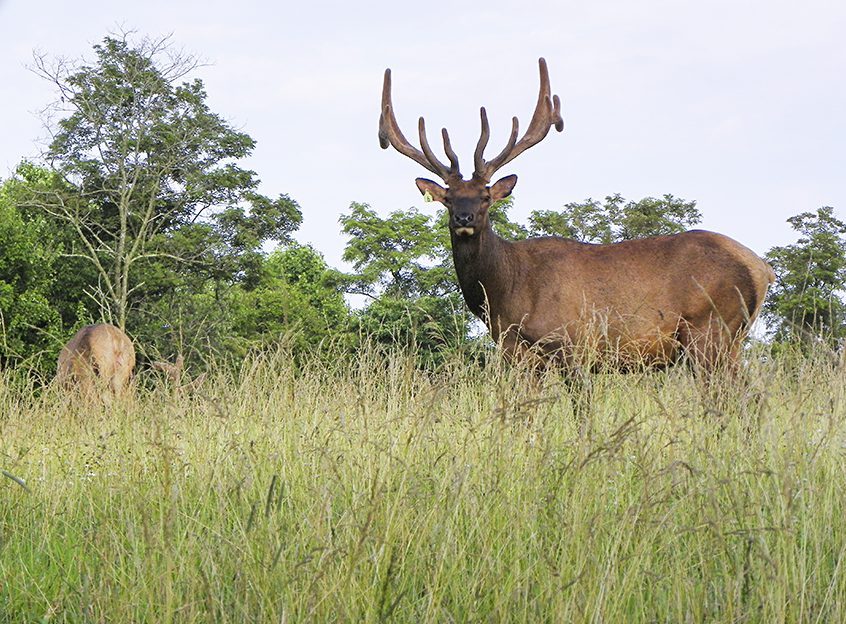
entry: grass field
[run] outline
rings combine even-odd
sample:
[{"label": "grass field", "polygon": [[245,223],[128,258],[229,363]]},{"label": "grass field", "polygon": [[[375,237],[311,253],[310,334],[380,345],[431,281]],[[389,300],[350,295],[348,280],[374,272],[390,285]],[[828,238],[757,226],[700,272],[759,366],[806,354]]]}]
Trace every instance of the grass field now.
[{"label": "grass field", "polygon": [[420,370],[411,356],[364,353],[354,360],[338,358],[330,368],[314,365],[297,370],[282,351],[248,360],[237,375],[214,371],[195,396],[178,395],[161,383],[107,409],[71,403],[53,390],[35,394],[0,376],[0,596],[0,622],[843,622],[846,618],[846,375],[826,357],[806,359],[753,353],[743,389],[724,388],[719,402],[709,397],[687,370],[594,377],[593,431],[582,437],[561,379],[551,376],[538,394],[516,369],[457,356],[435,372]]}]

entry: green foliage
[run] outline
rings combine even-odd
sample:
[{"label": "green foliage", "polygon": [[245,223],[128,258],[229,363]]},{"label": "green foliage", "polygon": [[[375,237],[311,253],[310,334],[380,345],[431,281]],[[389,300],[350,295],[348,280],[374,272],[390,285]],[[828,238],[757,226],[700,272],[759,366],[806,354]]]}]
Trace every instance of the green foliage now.
[{"label": "green foliage", "polygon": [[530,236],[530,232],[521,224],[511,220],[509,213],[514,206],[515,197],[512,195],[494,203],[489,210],[489,217],[494,231],[500,236],[508,240],[521,240]]},{"label": "green foliage", "polygon": [[764,313],[771,327],[771,334],[779,341],[795,340],[807,344],[820,340],[835,344],[846,336],[846,302],[842,299],[846,288],[846,223],[835,217],[832,207],[823,207],[814,212],[804,212],[787,220],[800,235],[796,243],[772,248],[766,255],[766,259],[774,269],[777,279],[771,290],[764,307]]},{"label": "green foliage", "polygon": [[629,240],[653,236],[674,234],[688,230],[701,221],[701,215],[696,206],[696,201],[687,202],[670,194],[666,194],[660,199],[648,197],[636,202],[628,202],[622,209],[622,217],[620,221],[619,240]]},{"label": "green foliage", "polygon": [[77,233],[64,222],[30,204],[33,195],[63,197],[68,193],[68,186],[57,173],[24,160],[16,169],[15,176],[4,183],[8,198],[25,221],[38,225],[42,244],[55,256],[49,282],[46,286],[47,299],[59,315],[64,329],[57,342],[62,343],[81,326],[101,318],[99,307],[91,294],[98,281],[95,266],[75,252],[79,244]]},{"label": "green foliage", "polygon": [[18,169],[18,177],[0,183],[0,367],[16,365],[43,378],[52,376],[58,351],[73,331],[90,318],[82,288],[77,286],[85,275],[85,267],[78,266],[73,258],[64,258],[61,253],[68,236],[47,217],[21,208],[21,198],[27,196],[31,186],[46,190],[55,187],[56,179],[45,170],[23,163]]},{"label": "green foliage", "polygon": [[636,201],[627,202],[618,194],[606,196],[604,205],[592,199],[566,204],[563,211],[533,211],[529,218],[531,236],[560,236],[591,243],[607,243],[682,232],[699,223],[701,216],[694,201],[687,202],[668,193],[660,199],[649,197]]},{"label": "green foliage", "polygon": [[302,221],[302,215],[298,203],[285,194],[274,200],[254,193],[247,193],[251,206],[248,214],[239,206],[229,206],[214,216],[215,226],[214,235],[217,239],[213,255],[206,259],[206,266],[215,270],[224,279],[242,279],[247,282],[256,278],[256,271],[261,264],[264,255],[260,246],[267,241],[274,241],[287,245],[292,243],[291,233],[298,228]]},{"label": "green foliage", "polygon": [[304,245],[293,245],[285,249],[272,253],[263,262],[258,283],[250,289],[242,288],[234,292],[231,299],[234,312],[232,324],[233,334],[240,337],[250,347],[268,347],[287,335],[294,340],[292,346],[298,354],[318,346],[323,340],[343,338],[349,327],[349,311],[338,285],[339,275],[327,266],[322,256],[312,247]]},{"label": "green foliage", "polygon": [[441,363],[448,354],[457,350],[467,342],[471,320],[459,296],[440,297],[424,296],[408,299],[384,295],[377,298],[357,314],[359,333],[365,341],[386,346],[408,347],[415,351],[421,361],[427,363]]},{"label": "green foliage", "polygon": [[449,249],[448,230],[441,225],[445,217],[433,218],[414,209],[391,212],[385,220],[366,204],[352,203],[349,214],[341,216],[342,231],[349,237],[343,256],[357,272],[343,276],[345,292],[365,296],[372,302],[357,314],[359,333],[381,344],[415,345],[426,358],[464,341],[468,333],[471,320],[465,309],[455,281]]},{"label": "green foliage", "polygon": [[[61,319],[58,313],[51,305],[48,298],[56,254],[45,243],[43,222],[26,222],[9,196],[8,183],[0,188],[0,283],[0,368],[35,358],[50,350],[61,327]],[[31,365],[38,367],[38,361],[32,361]]]},{"label": "green foliage", "polygon": [[274,200],[258,194],[256,173],[239,167],[237,161],[250,155],[256,143],[249,135],[234,130],[207,106],[205,89],[201,80],[184,80],[198,65],[192,58],[173,53],[166,40],[133,42],[109,37],[93,47],[97,58],[92,64],[59,62],[52,67],[42,58],[37,60],[37,72],[57,86],[61,97],[53,112],[60,117],[46,158],[65,183],[59,194],[34,191],[27,204],[71,228],[76,237],[68,252],[91,263],[97,275],[96,284],[89,284],[89,292],[102,306],[104,316],[140,335],[144,333],[143,320],[132,312],[159,291],[181,283],[192,292],[216,288],[206,282],[235,282],[250,278],[261,264],[261,245],[269,240],[287,242],[303,218],[296,203],[285,195]]},{"label": "green foliage", "polygon": [[350,214],[340,216],[342,232],[349,237],[343,255],[344,260],[351,263],[356,273],[349,276],[347,291],[373,298],[383,293],[391,297],[412,298],[424,295],[436,295],[454,290],[447,274],[432,265],[444,257],[444,242],[433,227],[433,219],[413,208],[407,211],[393,211],[384,220],[366,204],[351,203]]},{"label": "green foliage", "polygon": [[593,243],[610,243],[615,241],[615,227],[619,218],[622,199],[619,195],[607,196],[604,205],[590,198],[582,202],[566,203],[562,211],[533,211],[529,217],[530,231],[533,236],[558,236]]},{"label": "green foliage", "polygon": [[143,346],[157,358],[171,359],[181,353],[193,367],[204,366],[209,358],[238,363],[252,350],[270,348],[281,340],[288,344],[298,357],[305,351],[315,350],[322,341],[349,342],[349,312],[338,283],[337,273],[328,267],[320,254],[309,246],[293,244],[264,256],[260,256],[249,280],[238,282],[218,282],[199,275],[194,283],[181,279],[146,302],[135,312],[145,321]]}]

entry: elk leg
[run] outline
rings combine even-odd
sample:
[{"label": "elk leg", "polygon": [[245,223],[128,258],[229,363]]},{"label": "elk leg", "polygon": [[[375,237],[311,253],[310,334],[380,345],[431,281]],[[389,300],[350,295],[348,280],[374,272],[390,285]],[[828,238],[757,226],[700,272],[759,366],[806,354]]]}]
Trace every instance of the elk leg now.
[{"label": "elk leg", "polygon": [[695,327],[688,324],[680,328],[680,340],[691,364],[695,375],[702,383],[701,392],[706,405],[706,410],[722,414],[737,407],[733,400],[740,395],[739,391],[744,385],[739,364],[743,333],[733,333],[721,319],[712,316],[704,327]]},{"label": "elk leg", "polygon": [[686,353],[697,374],[710,378],[719,368],[732,374],[736,368],[741,344],[729,331],[721,319],[711,316],[703,327],[698,327],[684,322],[679,328],[678,340]]},{"label": "elk leg", "polygon": [[574,366],[569,368],[565,378],[565,382],[571,402],[573,411],[579,427],[579,432],[582,437],[588,437],[592,431],[592,411],[593,403],[592,382],[589,370],[581,366]]}]

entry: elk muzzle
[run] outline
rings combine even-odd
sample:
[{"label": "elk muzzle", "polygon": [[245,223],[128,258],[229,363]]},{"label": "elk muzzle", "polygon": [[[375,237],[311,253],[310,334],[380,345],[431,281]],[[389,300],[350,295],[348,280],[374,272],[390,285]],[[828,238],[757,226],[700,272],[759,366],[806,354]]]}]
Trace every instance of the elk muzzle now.
[{"label": "elk muzzle", "polygon": [[460,213],[456,213],[452,216],[453,226],[453,231],[459,236],[471,236],[475,233],[474,216],[472,212],[464,212]]}]

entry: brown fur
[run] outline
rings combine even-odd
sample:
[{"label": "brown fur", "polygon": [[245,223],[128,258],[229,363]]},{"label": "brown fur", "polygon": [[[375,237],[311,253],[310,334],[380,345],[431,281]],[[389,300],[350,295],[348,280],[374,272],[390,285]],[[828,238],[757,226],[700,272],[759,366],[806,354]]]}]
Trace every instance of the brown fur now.
[{"label": "brown fur", "polygon": [[78,331],[61,351],[58,359],[57,380],[63,387],[76,389],[86,398],[100,397],[107,402],[114,396],[120,394],[128,387],[135,364],[135,350],[131,341],[123,331],[111,324],[97,324],[84,327]]},{"label": "brown fur", "polygon": [[742,341],[757,315],[773,275],[768,265],[750,250],[730,238],[712,232],[698,231],[606,245],[591,245],[560,238],[539,238],[510,243],[496,236],[489,224],[475,237],[452,235],[453,255],[461,289],[470,308],[487,323],[493,338],[502,341],[509,352],[540,344],[545,352],[573,356],[579,346],[597,350],[606,357],[617,357],[619,366],[631,362],[666,364],[676,361],[683,350],[705,370],[713,370],[722,360],[734,364]]}]

